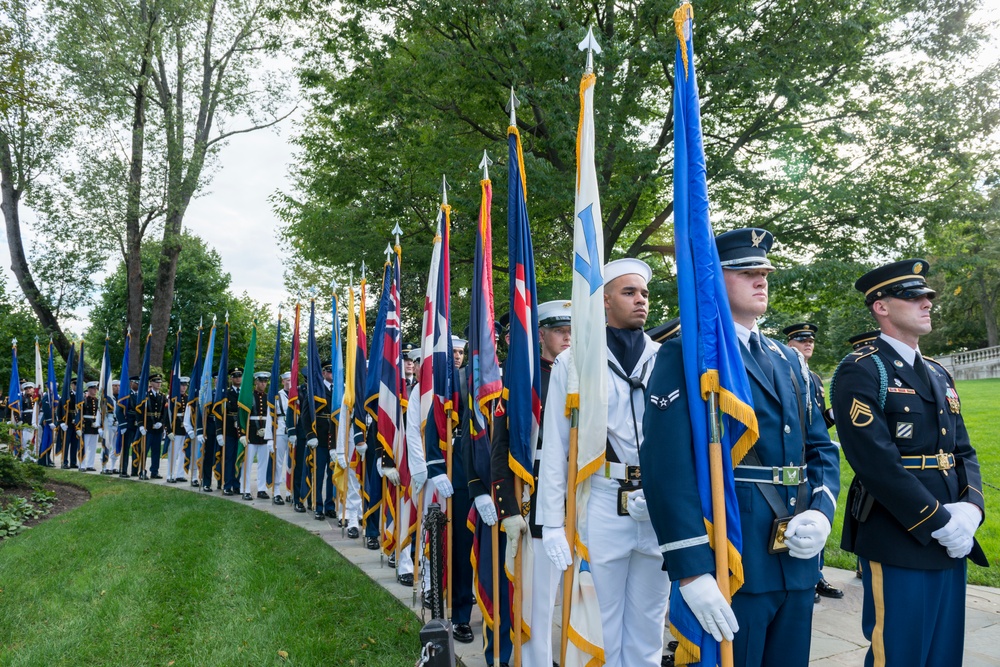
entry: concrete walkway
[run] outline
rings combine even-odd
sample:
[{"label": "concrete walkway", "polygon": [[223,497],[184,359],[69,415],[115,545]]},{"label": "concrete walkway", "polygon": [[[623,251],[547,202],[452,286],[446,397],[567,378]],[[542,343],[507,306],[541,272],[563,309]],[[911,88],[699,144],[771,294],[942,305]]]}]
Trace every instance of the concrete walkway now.
[{"label": "concrete walkway", "polygon": [[[824,573],[830,583],[846,592],[842,600],[824,599],[814,607],[812,642],[810,664],[819,667],[861,666],[868,645],[862,634],[860,624],[862,597],[861,581],[850,571],[825,568]],[[397,583],[394,570],[388,567],[378,552],[365,549],[362,539],[351,540],[345,537],[335,520],[316,521],[311,512],[297,514],[289,503],[280,507],[267,500],[244,501],[237,495],[227,497],[217,492],[202,495],[224,501],[233,502],[272,514],[317,535],[398,599],[420,617],[419,602],[413,604],[412,588],[405,588]],[[965,667],[1000,667],[1000,589],[969,585],[967,602]],[[486,665],[482,647],[482,615],[474,605],[472,620],[475,639],[471,644],[455,644],[457,656],[466,667],[482,667]],[[145,482],[200,493],[187,482],[169,485],[162,479]],[[557,624],[562,614],[557,610],[555,616]],[[555,634],[556,643],[559,635],[557,627]]]}]

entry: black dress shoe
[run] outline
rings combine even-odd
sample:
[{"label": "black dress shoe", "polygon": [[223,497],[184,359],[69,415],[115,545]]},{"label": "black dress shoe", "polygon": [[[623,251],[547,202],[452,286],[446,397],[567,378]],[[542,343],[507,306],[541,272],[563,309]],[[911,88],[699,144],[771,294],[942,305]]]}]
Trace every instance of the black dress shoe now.
[{"label": "black dress shoe", "polygon": [[[334,510],[326,510],[324,513],[326,517],[331,518],[337,518],[336,511]],[[339,525],[338,523],[338,527],[343,527]]]},{"label": "black dress shoe", "polygon": [[280,496],[275,496],[272,501],[274,505],[284,505],[285,503],[281,496],[279,495]]},{"label": "black dress shoe", "polygon": [[187,481],[187,479],[183,477],[176,477],[174,481],[178,483],[182,483]]},{"label": "black dress shoe", "polygon": [[211,493],[215,490],[211,488],[211,486],[203,486],[202,491],[206,493]]},{"label": "black dress shoe", "polygon": [[311,501],[306,503],[306,508],[310,511],[314,510],[313,509]]},{"label": "black dress shoe", "polygon": [[87,470],[85,471],[92,472],[96,471],[96,468],[91,467],[89,467],[85,469]]},{"label": "black dress shoe", "polygon": [[138,477],[139,475],[139,473],[135,471],[134,471],[130,473],[131,478],[132,477]]},{"label": "black dress shoe", "polygon": [[124,478],[128,478],[129,476],[130,475],[126,473],[123,473],[119,474],[119,477]]},{"label": "black dress shoe", "polygon": [[347,537],[351,539],[357,539],[360,535],[359,529],[356,527],[350,527],[347,531]]},{"label": "black dress shoe", "polygon": [[825,580],[822,576],[816,586],[816,593],[821,596],[836,599],[840,599],[844,597],[844,592],[840,589],[834,587]]},{"label": "black dress shoe", "polygon": [[242,499],[246,501],[251,501],[254,499],[253,498],[252,494],[248,493],[244,493],[243,495],[242,493]]},{"label": "black dress shoe", "polygon": [[176,483],[177,480],[176,480],[172,478],[167,478],[165,483],[172,484]]},{"label": "black dress shoe", "polygon": [[472,630],[468,623],[459,623],[454,626],[453,635],[455,641],[462,643],[471,643],[474,638]]},{"label": "black dress shoe", "polygon": [[370,550],[378,550],[380,547],[377,537],[365,537],[365,547]]},{"label": "black dress shoe", "polygon": [[395,553],[393,553],[388,556],[388,565],[391,569],[396,567],[396,558]]},{"label": "black dress shoe", "polygon": [[286,494],[284,499],[286,503],[291,503],[292,501],[292,496]]},{"label": "black dress shoe", "polygon": [[814,598],[814,604],[818,604],[820,602],[821,598],[820,594],[819,593],[815,593]]},{"label": "black dress shoe", "polygon": [[294,511],[298,513],[305,513],[306,509],[304,505],[300,502],[294,504]]},{"label": "black dress shoe", "polygon": [[318,512],[314,514],[314,519],[320,521],[325,520],[326,516],[322,513]]},{"label": "black dress shoe", "polygon": [[199,480],[193,479],[190,484],[191,484],[192,487],[196,487],[200,486],[200,482]]},{"label": "black dress shoe", "polygon": [[234,492],[230,489],[226,488],[228,489],[223,489],[222,493],[226,496],[230,496],[234,495]]},{"label": "black dress shoe", "polygon": [[397,576],[398,582],[405,587],[413,587],[413,576],[412,572],[407,574],[402,574]]},{"label": "black dress shoe", "polygon": [[139,473],[138,478],[141,480],[148,480],[149,478],[147,473]]},{"label": "black dress shoe", "polygon": [[258,491],[256,495],[257,499],[270,499],[270,496],[264,491]]},{"label": "black dress shoe", "polygon": [[158,474],[155,473],[151,475],[150,474],[149,479],[162,479],[162,476]]}]

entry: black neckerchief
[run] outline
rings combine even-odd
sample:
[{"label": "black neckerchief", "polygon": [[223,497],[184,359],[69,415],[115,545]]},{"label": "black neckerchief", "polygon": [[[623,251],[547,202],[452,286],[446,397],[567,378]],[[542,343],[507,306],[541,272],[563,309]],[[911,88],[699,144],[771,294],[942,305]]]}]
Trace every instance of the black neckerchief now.
[{"label": "black neckerchief", "polygon": [[619,363],[625,374],[630,375],[644,352],[645,346],[645,338],[642,328],[634,329],[621,329],[607,326],[607,343],[610,350]]}]

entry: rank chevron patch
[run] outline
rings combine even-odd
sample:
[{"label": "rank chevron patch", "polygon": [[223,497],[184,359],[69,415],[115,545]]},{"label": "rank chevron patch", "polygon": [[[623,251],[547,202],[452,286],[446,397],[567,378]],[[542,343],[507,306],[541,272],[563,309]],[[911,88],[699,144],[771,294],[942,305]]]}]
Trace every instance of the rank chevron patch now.
[{"label": "rank chevron patch", "polygon": [[870,407],[856,398],[854,398],[851,406],[850,413],[852,424],[858,427],[865,427],[871,424],[873,420],[873,415]]}]

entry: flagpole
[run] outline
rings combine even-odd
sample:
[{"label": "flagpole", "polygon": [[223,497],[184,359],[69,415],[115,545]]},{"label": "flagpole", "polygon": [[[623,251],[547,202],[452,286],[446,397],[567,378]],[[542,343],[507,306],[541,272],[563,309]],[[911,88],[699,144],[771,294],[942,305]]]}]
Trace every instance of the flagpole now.
[{"label": "flagpole", "polygon": [[[728,603],[732,602],[729,580],[728,535],[724,483],[722,446],[721,442],[722,432],[719,410],[719,393],[712,391],[708,396],[709,427],[710,431],[709,454],[711,496],[713,516],[714,550],[717,583],[722,594]],[[732,641],[724,639],[720,645],[722,667],[733,667],[734,661]]]},{"label": "flagpole", "polygon": [[[568,473],[566,507],[566,519],[565,532],[571,555],[571,564],[565,571],[563,577],[563,591],[560,660],[560,665],[565,665],[569,634],[572,591],[575,567],[576,513],[576,499],[578,444],[579,410],[577,406],[571,409],[570,423]],[[571,375],[575,375],[575,365],[569,364],[569,371]]]},{"label": "flagpole", "polygon": [[[523,603],[523,589],[521,583],[521,578],[523,567],[523,561],[522,557],[524,544],[519,544],[515,557],[514,567],[513,598],[512,602],[514,631],[513,648],[514,667],[521,667],[522,663],[523,637],[521,628],[523,623],[522,607]],[[520,509],[523,495],[523,480],[515,474],[514,479],[514,490],[515,498]],[[519,535],[517,539],[522,542],[530,538],[530,531]]]}]

